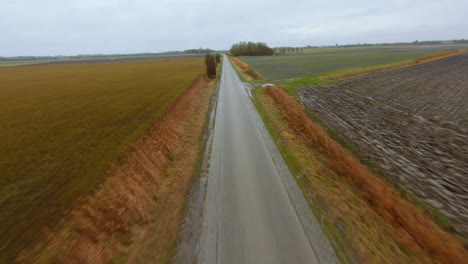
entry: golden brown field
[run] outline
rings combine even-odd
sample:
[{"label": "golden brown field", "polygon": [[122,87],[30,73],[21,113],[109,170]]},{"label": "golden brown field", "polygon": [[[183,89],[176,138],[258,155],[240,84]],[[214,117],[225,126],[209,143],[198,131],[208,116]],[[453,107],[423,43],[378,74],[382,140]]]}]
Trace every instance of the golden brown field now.
[{"label": "golden brown field", "polygon": [[20,250],[34,245],[42,238],[47,230],[52,230],[64,215],[66,210],[77,204],[77,198],[90,193],[101,181],[113,163],[129,151],[129,147],[146,132],[166,111],[203,71],[203,61],[199,59],[180,59],[136,62],[29,66],[1,68],[0,73],[0,165],[0,234],[2,238],[0,246],[0,262],[9,262],[15,258]]}]

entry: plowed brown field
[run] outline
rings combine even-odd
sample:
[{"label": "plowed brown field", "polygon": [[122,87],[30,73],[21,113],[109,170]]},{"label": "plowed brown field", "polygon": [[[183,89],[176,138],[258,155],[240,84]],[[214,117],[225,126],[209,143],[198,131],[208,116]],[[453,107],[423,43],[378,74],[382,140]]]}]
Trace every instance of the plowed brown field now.
[{"label": "plowed brown field", "polygon": [[327,125],[336,130],[353,144],[359,153],[390,178],[393,183],[406,189],[452,220],[449,226],[466,237],[468,233],[468,117],[468,53],[455,56],[411,67],[394,70],[365,77],[357,78],[327,86],[303,88],[299,90],[299,95],[304,104],[321,117]]}]

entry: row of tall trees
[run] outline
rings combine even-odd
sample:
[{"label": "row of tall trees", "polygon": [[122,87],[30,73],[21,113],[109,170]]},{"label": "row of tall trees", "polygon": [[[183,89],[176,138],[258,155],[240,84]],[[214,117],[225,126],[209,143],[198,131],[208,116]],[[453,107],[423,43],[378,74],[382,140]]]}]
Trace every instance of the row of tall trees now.
[{"label": "row of tall trees", "polygon": [[233,44],[230,50],[231,55],[236,56],[255,56],[268,55],[272,55],[274,54],[274,50],[267,45],[266,43],[260,42],[255,43],[253,42],[238,42],[240,43]]},{"label": "row of tall trees", "polygon": [[207,53],[205,56],[205,60],[206,72],[209,78],[216,78],[217,72],[216,73],[218,63],[222,62],[221,61],[221,55],[219,54],[213,54]]},{"label": "row of tall trees", "polygon": [[295,54],[302,53],[303,53],[304,48],[294,47],[278,47],[280,48],[275,48],[275,54],[290,54],[297,53]]}]

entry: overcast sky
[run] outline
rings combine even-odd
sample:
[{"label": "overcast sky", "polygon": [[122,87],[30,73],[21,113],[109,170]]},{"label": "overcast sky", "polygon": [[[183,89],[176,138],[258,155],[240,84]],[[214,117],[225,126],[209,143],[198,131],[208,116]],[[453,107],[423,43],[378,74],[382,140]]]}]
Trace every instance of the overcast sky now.
[{"label": "overcast sky", "polygon": [[234,1],[218,0],[181,0],[177,1],[161,0],[0,0],[0,56],[35,55],[70,55],[79,54],[156,52],[204,47],[215,49],[227,49],[236,41],[262,41],[272,46],[293,46],[342,44],[355,43],[372,43],[440,39],[453,39],[468,38],[468,0],[354,0],[350,1],[338,0],[238,0]]}]

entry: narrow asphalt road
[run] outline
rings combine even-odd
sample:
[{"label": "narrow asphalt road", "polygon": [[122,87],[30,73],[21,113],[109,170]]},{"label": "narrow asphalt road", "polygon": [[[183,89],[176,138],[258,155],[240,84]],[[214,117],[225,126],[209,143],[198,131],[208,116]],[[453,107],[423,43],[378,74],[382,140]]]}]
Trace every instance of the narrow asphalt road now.
[{"label": "narrow asphalt road", "polygon": [[252,102],[227,57],[224,57],[220,90],[216,114],[206,198],[198,257],[198,263],[313,263],[319,263],[279,174],[258,124],[253,115]]}]

